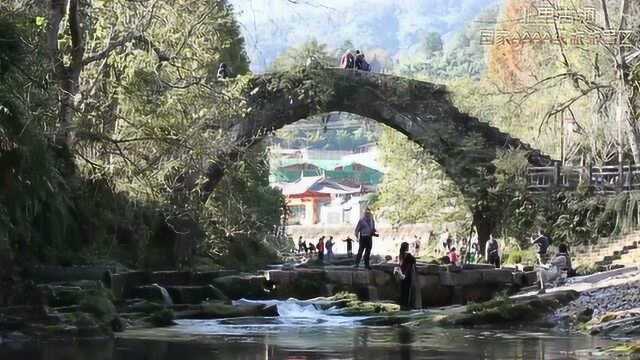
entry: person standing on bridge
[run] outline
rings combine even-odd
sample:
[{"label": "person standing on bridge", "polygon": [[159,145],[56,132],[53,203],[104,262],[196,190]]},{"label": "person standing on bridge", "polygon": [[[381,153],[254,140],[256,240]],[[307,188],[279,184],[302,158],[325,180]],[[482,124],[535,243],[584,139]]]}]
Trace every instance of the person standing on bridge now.
[{"label": "person standing on bridge", "polygon": [[371,211],[368,207],[365,211],[364,216],[359,221],[355,229],[355,234],[359,241],[359,247],[355,262],[354,268],[358,268],[364,253],[364,262],[365,268],[370,269],[370,255],[372,247],[372,237],[377,237],[378,235],[375,226],[375,222]]}]

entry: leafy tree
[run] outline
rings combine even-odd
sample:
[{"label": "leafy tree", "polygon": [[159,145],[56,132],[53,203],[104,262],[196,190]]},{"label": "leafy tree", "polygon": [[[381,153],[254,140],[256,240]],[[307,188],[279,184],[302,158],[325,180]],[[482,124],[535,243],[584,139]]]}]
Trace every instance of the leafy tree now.
[{"label": "leafy tree", "polygon": [[271,66],[271,70],[276,71],[284,71],[309,64],[325,67],[335,66],[338,62],[329,53],[326,44],[320,44],[317,40],[313,39],[299,46],[290,48],[276,59]]},{"label": "leafy tree", "polygon": [[462,196],[457,188],[438,165],[417,145],[393,129],[385,128],[379,142],[382,163],[387,170],[379,189],[379,193],[374,206],[380,210],[383,216],[396,226],[405,224],[420,223],[442,224],[456,222],[467,226],[470,222],[470,214]]},{"label": "leafy tree", "polygon": [[435,53],[443,50],[443,43],[440,34],[436,32],[428,32],[424,39],[423,49],[427,56],[431,56]]}]

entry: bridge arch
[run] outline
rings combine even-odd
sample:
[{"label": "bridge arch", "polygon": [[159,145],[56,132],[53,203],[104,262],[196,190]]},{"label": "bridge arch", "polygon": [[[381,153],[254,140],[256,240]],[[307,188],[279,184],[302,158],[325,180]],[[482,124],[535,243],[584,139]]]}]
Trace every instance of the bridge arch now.
[{"label": "bridge arch", "polygon": [[[527,144],[489,125],[459,111],[452,102],[445,86],[395,76],[338,69],[306,68],[294,73],[278,73],[255,76],[247,89],[246,98],[251,110],[247,117],[229,126],[236,144],[241,148],[257,143],[270,133],[299,120],[324,113],[339,112],[356,114],[379,122],[400,132],[429,152],[458,187],[469,203],[482,245],[497,225],[483,216],[485,212],[481,205],[489,186],[487,177],[495,171],[492,161],[496,159],[500,150],[519,149],[527,152],[529,163],[536,166],[547,166],[552,160]],[[224,171],[219,165],[213,164],[209,170],[209,182],[206,186],[210,191]]]}]

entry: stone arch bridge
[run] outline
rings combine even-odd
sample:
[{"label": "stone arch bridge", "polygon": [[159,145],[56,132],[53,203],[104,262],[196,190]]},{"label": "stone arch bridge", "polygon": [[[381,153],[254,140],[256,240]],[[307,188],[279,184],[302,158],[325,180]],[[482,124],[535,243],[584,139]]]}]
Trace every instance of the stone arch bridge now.
[{"label": "stone arch bridge", "polygon": [[[445,86],[388,75],[339,69],[306,68],[296,72],[267,74],[254,77],[246,88],[246,100],[251,110],[244,118],[229,126],[227,130],[233,133],[236,149],[245,148],[260,141],[271,132],[302,119],[331,112],[344,112],[358,115],[375,120],[400,132],[429,152],[446,173],[457,185],[469,203],[475,224],[478,228],[482,245],[496,226],[491,219],[484,217],[485,212],[481,204],[489,184],[489,176],[495,171],[492,161],[496,159],[500,150],[517,149],[527,152],[529,163],[534,166],[548,166],[552,160],[527,144],[489,125],[459,111],[452,102]],[[211,165],[208,172],[209,181],[205,184],[204,193],[210,192],[223,174],[222,160]],[[221,156],[227,161],[238,158],[240,150],[230,150]]]}]

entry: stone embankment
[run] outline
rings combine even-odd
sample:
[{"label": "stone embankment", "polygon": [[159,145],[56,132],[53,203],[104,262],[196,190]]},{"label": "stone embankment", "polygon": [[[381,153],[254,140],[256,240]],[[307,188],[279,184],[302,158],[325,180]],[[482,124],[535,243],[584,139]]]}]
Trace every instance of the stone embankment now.
[{"label": "stone embankment", "polygon": [[[297,298],[310,298],[322,296],[331,296],[341,292],[355,293],[362,299],[372,301],[382,300],[391,301],[399,301],[399,282],[394,278],[393,271],[395,264],[372,265],[372,270],[356,269],[346,266],[329,266],[318,268],[300,268],[284,270],[271,270],[266,272],[268,281],[274,285],[272,293],[275,298],[284,299],[292,297]],[[443,306],[488,300],[501,291],[515,291],[522,287],[534,284],[536,280],[535,272],[516,272],[506,269],[496,269],[489,265],[466,265],[462,268],[451,266],[444,266],[425,264],[417,265],[418,282],[423,307]]]},{"label": "stone embankment", "polygon": [[571,279],[571,283],[551,291],[559,291],[569,289],[580,291],[580,297],[555,312],[556,319],[567,322],[576,329],[594,334],[600,334],[612,336],[627,336],[640,334],[640,272],[637,267],[630,267],[579,278]]}]

